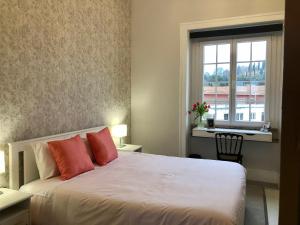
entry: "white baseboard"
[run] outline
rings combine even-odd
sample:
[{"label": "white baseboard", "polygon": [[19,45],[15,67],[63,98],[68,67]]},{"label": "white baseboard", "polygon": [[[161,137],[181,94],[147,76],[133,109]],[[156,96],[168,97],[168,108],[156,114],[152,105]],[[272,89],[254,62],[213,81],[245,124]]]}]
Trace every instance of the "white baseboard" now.
[{"label": "white baseboard", "polygon": [[247,168],[247,180],[250,180],[255,181],[268,183],[279,184],[280,176],[280,174],[279,173],[275,171],[271,171],[265,170],[255,169]]}]

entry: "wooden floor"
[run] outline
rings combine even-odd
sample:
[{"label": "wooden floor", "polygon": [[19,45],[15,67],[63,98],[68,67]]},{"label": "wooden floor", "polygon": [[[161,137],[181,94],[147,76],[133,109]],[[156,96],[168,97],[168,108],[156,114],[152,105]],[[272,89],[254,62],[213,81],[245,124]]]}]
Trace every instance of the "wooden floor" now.
[{"label": "wooden floor", "polygon": [[265,192],[264,189],[267,188],[272,188],[277,189],[277,186],[271,184],[261,183],[249,181],[248,183],[247,181],[246,198],[246,202],[245,221],[245,225],[272,225],[268,223],[267,207],[266,202]]},{"label": "wooden floor", "polygon": [[269,225],[278,225],[279,207],[279,189],[265,188],[265,193],[267,208],[268,217],[268,221]]}]

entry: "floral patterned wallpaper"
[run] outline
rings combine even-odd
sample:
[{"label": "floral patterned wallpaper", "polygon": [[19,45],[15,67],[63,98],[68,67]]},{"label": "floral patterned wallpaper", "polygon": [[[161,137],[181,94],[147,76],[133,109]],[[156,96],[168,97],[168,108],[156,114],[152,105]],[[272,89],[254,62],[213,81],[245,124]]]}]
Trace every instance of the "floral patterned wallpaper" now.
[{"label": "floral patterned wallpaper", "polygon": [[81,129],[107,124],[120,123],[130,124],[130,0],[0,0],[0,140],[0,144]]}]

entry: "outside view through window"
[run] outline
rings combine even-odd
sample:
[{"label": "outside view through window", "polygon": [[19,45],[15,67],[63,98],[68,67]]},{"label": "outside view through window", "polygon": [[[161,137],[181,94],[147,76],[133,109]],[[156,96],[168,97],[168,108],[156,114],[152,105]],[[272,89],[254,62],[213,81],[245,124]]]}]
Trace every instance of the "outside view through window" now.
[{"label": "outside view through window", "polygon": [[[220,121],[229,121],[231,117],[233,121],[256,122],[261,122],[265,121],[265,95],[266,73],[266,63],[267,41],[242,42],[236,42],[236,52],[233,52],[231,43],[223,43],[212,45],[204,45],[203,70],[203,91],[204,101],[208,102],[211,105],[210,116]],[[229,107],[231,102],[233,102],[233,108]],[[234,96],[232,100],[230,101],[230,96]]]}]

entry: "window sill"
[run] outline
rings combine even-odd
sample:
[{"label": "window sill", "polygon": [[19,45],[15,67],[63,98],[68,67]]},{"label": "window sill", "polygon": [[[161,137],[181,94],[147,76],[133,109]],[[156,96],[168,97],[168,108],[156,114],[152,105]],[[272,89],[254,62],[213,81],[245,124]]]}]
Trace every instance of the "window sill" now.
[{"label": "window sill", "polygon": [[215,137],[215,133],[221,132],[226,133],[237,133],[243,135],[244,139],[245,140],[250,141],[269,142],[273,142],[273,137],[272,132],[264,132],[257,130],[236,129],[220,128],[201,128],[197,127],[192,129],[192,136],[195,137],[200,137],[213,138]]}]

